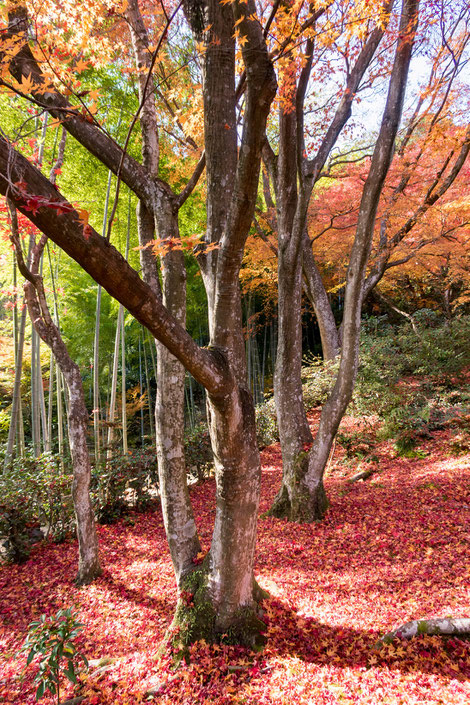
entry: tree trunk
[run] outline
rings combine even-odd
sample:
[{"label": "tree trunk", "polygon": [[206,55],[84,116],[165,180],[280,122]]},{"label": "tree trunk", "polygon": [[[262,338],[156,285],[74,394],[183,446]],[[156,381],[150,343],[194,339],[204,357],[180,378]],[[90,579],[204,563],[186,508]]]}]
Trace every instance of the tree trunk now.
[{"label": "tree trunk", "polygon": [[[14,456],[14,449],[16,433],[19,423],[21,403],[21,381],[25,334],[27,309],[24,307],[21,313],[19,328],[17,335],[18,341],[15,340],[15,371],[13,393],[10,423],[5,456],[4,464],[5,470]],[[8,201],[11,218],[16,220],[16,211],[13,205]],[[15,294],[15,312],[17,313],[18,298]],[[16,263],[15,265],[15,274],[16,272]]]},{"label": "tree trunk", "polygon": [[291,77],[287,76],[284,87],[289,108],[280,109],[279,126],[279,157],[265,141],[263,155],[269,167],[276,193],[278,240],[279,331],[275,378],[276,405],[283,460],[283,483],[271,510],[274,515],[287,517],[294,521],[307,521],[311,510],[305,508],[311,500],[315,502],[317,514],[323,514],[327,506],[326,497],[322,486],[315,490],[316,499],[310,497],[310,491],[304,480],[307,470],[307,456],[303,451],[303,442],[311,439],[302,402],[301,369],[302,350],[301,329],[301,307],[303,258],[307,291],[313,300],[322,336],[325,357],[330,359],[338,354],[339,342],[334,319],[325,289],[314,261],[306,230],[307,210],[312,190],[339,135],[350,115],[354,95],[383,35],[383,29],[376,28],[370,34],[349,73],[343,97],[313,160],[307,162],[304,132],[304,104],[311,73],[314,47],[312,39],[308,39],[305,44],[304,64],[297,82],[292,83]]},{"label": "tree trunk", "polygon": [[317,266],[313,256],[311,242],[305,230],[303,244],[303,270],[305,286],[305,290],[314,310],[318,325],[321,339],[323,357],[325,361],[334,359],[339,353],[341,348],[338,331],[327,293]]},{"label": "tree trunk", "polygon": [[73,468],[72,494],[77,525],[77,532],[79,547],[79,562],[76,583],[80,585],[90,583],[101,574],[98,550],[98,541],[95,524],[93,508],[89,492],[91,475],[91,467],[87,444],[88,412],[86,408],[81,377],[78,366],[70,358],[66,350],[61,352],[59,357],[56,349],[56,358],[66,381],[69,395],[68,424],[68,432]]},{"label": "tree trunk", "polygon": [[274,382],[276,409],[282,454],[283,472],[282,485],[270,510],[271,515],[296,520],[297,512],[296,508],[301,500],[298,494],[303,492],[298,479],[302,466],[306,468],[307,456],[304,445],[313,441],[307,420],[303,400],[301,374],[302,355],[301,302],[302,276],[301,258],[295,256],[293,261],[288,262],[288,254],[280,246],[279,251],[278,285],[279,291],[278,318],[279,330]]},{"label": "tree trunk", "polygon": [[38,336],[50,347],[63,374],[67,384],[69,394],[68,415],[69,438],[73,468],[72,494],[76,518],[79,549],[79,563],[76,584],[86,584],[101,574],[98,551],[98,544],[93,509],[89,492],[91,468],[86,439],[87,435],[88,415],[84,398],[82,381],[78,365],[72,361],[58,329],[52,320],[48,307],[44,290],[42,277],[38,273],[39,265],[46,239],[43,235],[38,246],[33,247],[30,270],[23,259],[15,212],[12,222],[11,240],[15,248],[18,264],[21,272],[28,280],[25,285],[25,297],[30,317]]},{"label": "tree trunk", "polygon": [[[161,343],[157,342],[157,391],[155,411],[156,442],[161,502],[165,528],[178,587],[181,587],[184,576],[194,568],[193,558],[201,551],[188,491],[183,439],[184,435],[184,367]],[[179,323],[185,327],[186,315],[186,276],[183,253],[169,246],[167,253],[161,257],[162,291],[160,285],[155,254],[149,246],[156,230],[160,238],[172,242],[179,239],[178,214],[174,194],[167,186],[156,198],[152,214],[141,200],[138,209],[138,228],[143,278]],[[142,106],[141,116],[142,150],[144,165],[154,178],[158,178],[159,154],[158,127],[153,90],[148,90],[147,73],[150,66],[147,31],[136,0],[130,0],[127,11],[136,64],[139,74],[139,95]]]},{"label": "tree trunk", "polygon": [[[184,396],[185,370],[183,366],[162,344],[157,342],[157,367],[156,428],[156,436],[160,489],[162,508],[166,531],[178,586],[181,587],[183,579],[194,567],[194,559],[201,550],[187,485],[187,476],[184,452]],[[168,252],[161,260],[163,303],[177,320],[184,326],[186,322],[186,275],[183,252],[176,249]],[[165,237],[179,239],[178,217],[172,213],[170,201],[161,204],[157,221],[158,232],[164,233]]]},{"label": "tree trunk", "polygon": [[392,159],[395,139],[402,111],[411,54],[416,27],[419,2],[415,0],[403,0],[399,39],[388,90],[388,94],[379,134],[375,147],[368,176],[364,188],[359,211],[355,240],[352,247],[346,280],[345,302],[343,324],[343,340],[340,364],[335,385],[322,411],[318,431],[309,455],[308,470],[300,480],[307,490],[300,514],[304,522],[322,519],[326,508],[323,476],[337,430],[352,396],[358,363],[361,315],[366,267],[371,248],[376,214],[382,187]]}]

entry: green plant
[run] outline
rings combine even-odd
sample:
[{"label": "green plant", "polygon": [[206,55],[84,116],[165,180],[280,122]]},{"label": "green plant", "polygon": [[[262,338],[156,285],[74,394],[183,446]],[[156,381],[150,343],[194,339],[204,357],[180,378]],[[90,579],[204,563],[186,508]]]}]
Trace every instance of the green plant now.
[{"label": "green plant", "polygon": [[36,700],[41,699],[47,690],[58,699],[56,703],[60,704],[60,680],[62,675],[75,685],[77,681],[77,670],[78,662],[82,661],[87,669],[88,663],[84,655],[79,652],[73,642],[83,628],[72,608],[63,610],[59,610],[54,616],[49,617],[43,614],[38,621],[32,622],[28,628],[28,634],[20,653],[28,652],[26,666],[27,668],[38,655],[38,670],[34,679],[38,684],[36,692]]},{"label": "green plant", "polygon": [[273,398],[255,407],[257,439],[259,448],[263,448],[279,441],[279,433],[277,423],[276,412],[274,398]]},{"label": "green plant", "polygon": [[208,428],[206,422],[201,422],[192,429],[186,430],[184,438],[184,445],[186,464],[188,473],[191,477],[200,482],[209,477],[214,468],[213,457]]},{"label": "green plant", "polygon": [[21,562],[28,558],[33,541],[42,537],[42,529],[44,529],[46,537],[50,536],[56,540],[61,540],[73,530],[74,518],[71,494],[71,486],[72,478],[69,466],[66,462],[62,470],[58,455],[44,454],[37,458],[30,455],[15,460],[0,476],[0,536],[8,561]]},{"label": "green plant", "polygon": [[92,495],[98,521],[103,524],[112,524],[132,509],[139,511],[144,511],[154,505],[158,478],[155,448],[144,448],[138,450],[134,450],[126,456],[118,455],[107,461],[105,465],[94,468],[92,474]]},{"label": "green plant", "polygon": [[336,437],[337,442],[345,449],[347,458],[351,459],[355,458],[368,460],[373,458],[371,456],[375,443],[375,438],[374,434],[366,430],[349,433],[338,433]]},{"label": "green plant", "polygon": [[317,407],[325,402],[329,394],[338,371],[339,359],[324,362],[319,358],[311,355],[304,358],[304,367],[302,371],[303,393],[304,405],[307,410]]}]

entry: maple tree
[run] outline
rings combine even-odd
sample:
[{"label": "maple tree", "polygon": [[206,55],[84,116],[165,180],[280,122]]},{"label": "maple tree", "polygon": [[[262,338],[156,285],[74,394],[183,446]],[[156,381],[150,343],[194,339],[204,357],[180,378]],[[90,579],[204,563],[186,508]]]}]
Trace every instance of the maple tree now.
[{"label": "maple tree", "polygon": [[[468,130],[457,130],[456,142],[445,146],[442,167],[432,179],[414,213],[407,199],[410,180],[425,160],[421,158],[443,128],[446,113],[453,104],[449,97],[456,77],[465,65],[468,40],[468,7],[457,6],[448,19],[449,34],[442,9],[440,32],[428,84],[416,97],[416,105],[399,142],[398,156],[407,164],[391,198],[394,203],[405,190],[408,214],[404,224],[392,235],[382,227],[378,254],[369,271],[364,260],[353,261],[366,202],[365,194],[371,186],[372,166],[380,151],[380,133],[361,179],[347,172],[348,154],[355,160],[354,149],[327,161],[338,138],[350,116],[356,94],[379,75],[389,72],[386,46],[379,53],[378,67],[369,67],[384,35],[389,43],[397,30],[393,7],[383,4],[381,17],[367,20],[374,23],[364,34],[351,35],[340,26],[338,51],[347,57],[344,84],[335,96],[337,103],[331,100],[320,128],[322,136],[312,139],[308,121],[306,98],[310,84],[315,85],[314,78],[322,76],[325,51],[323,42],[317,49],[315,35],[307,40],[295,70],[295,59],[288,64],[282,76],[277,156],[267,140],[262,156],[270,175],[276,197],[276,215],[272,207],[268,219],[277,233],[279,339],[275,380],[276,405],[284,462],[284,481],[272,509],[273,514],[297,520],[310,520],[323,517],[327,504],[322,485],[322,476],[340,419],[351,397],[357,363],[358,336],[353,327],[346,333],[347,323],[352,321],[349,306],[359,306],[390,266],[390,255],[428,209],[446,193],[464,164],[469,150]],[[314,186],[323,178],[332,175],[343,160],[343,173],[356,186],[357,203],[346,201],[341,183],[337,190],[338,211],[330,210],[330,224],[319,224],[317,239],[321,236],[335,252],[335,241],[324,234],[332,230],[334,221],[343,215],[356,236],[353,247],[343,247],[346,285],[341,341],[323,280],[312,252],[312,244],[307,234],[307,213]],[[334,390],[324,409],[319,431],[307,456],[304,445],[311,441],[302,402],[301,373],[301,310],[302,268],[305,289],[313,305],[320,331],[324,356],[328,360],[341,352],[341,362]],[[433,35],[433,20],[428,7],[422,6],[419,42],[428,34]],[[375,223],[375,214],[369,225],[363,252],[366,258],[371,250]],[[364,281],[357,284],[358,298],[353,302],[348,296],[360,268]],[[325,202],[325,188],[317,197],[325,211],[334,208],[335,198]],[[382,183],[376,201],[369,206],[380,214]],[[412,139],[416,132],[422,132],[421,143],[417,148]],[[314,30],[321,33],[321,11]],[[391,152],[383,178],[392,162]],[[385,31],[390,10],[390,31]],[[270,194],[264,199],[269,206]],[[344,234],[338,231],[337,241]],[[354,25],[354,15],[348,21]],[[384,209],[382,219],[387,220]]]},{"label": "maple tree", "polygon": [[[202,87],[185,74],[185,81],[196,96],[194,105],[204,116],[204,156],[194,147],[198,120],[184,119],[177,105],[188,98],[185,90],[166,91],[171,79],[162,53],[177,61],[166,39],[180,5],[166,7],[132,0],[124,6],[107,0],[79,17],[77,2],[63,2],[79,32],[62,25],[53,2],[42,5],[39,14],[29,5],[35,31],[32,35],[24,3],[10,1],[8,20],[2,31],[2,87],[32,101],[66,129],[90,154],[118,176],[115,204],[122,181],[139,199],[138,223],[142,279],[112,245],[114,206],[104,235],[94,229],[87,211],[70,203],[36,167],[20,143],[0,135],[0,189],[44,234],[60,246],[150,331],[158,341],[157,439],[163,514],[180,597],[177,615],[180,629],[174,642],[183,649],[202,636],[209,641],[227,634],[234,641],[257,645],[264,626],[258,619],[257,605],[260,595],[253,574],[260,472],[252,399],[247,384],[238,274],[257,199],[261,151],[265,142],[267,117],[276,91],[275,56],[288,76],[288,50],[324,13],[325,8],[274,5],[265,9],[265,18],[252,2],[186,1],[184,8],[188,25],[179,34],[193,60],[201,63]],[[390,98],[365,195],[371,201],[363,206],[352,263],[343,352],[342,368],[348,387],[339,404],[345,408],[356,365],[362,279],[378,197],[389,164],[402,104],[411,49],[416,2],[405,2],[394,67],[391,72]],[[208,391],[210,432],[215,459],[217,492],[214,531],[209,553],[201,564],[201,546],[190,502],[181,447],[183,368],[187,369]],[[208,298],[210,347],[200,348],[185,330],[184,260],[179,235],[179,210],[192,193],[205,165],[207,228],[197,256]],[[135,80],[140,101],[121,146],[100,120],[98,94],[84,90],[75,73],[86,70],[89,61],[105,65],[122,58],[129,81]],[[176,158],[161,166],[161,131],[174,141],[170,119],[177,125],[183,145]],[[383,31],[374,13],[362,36],[366,58],[372,52]],[[339,420],[331,403],[322,419],[320,434],[334,435]],[[110,38],[119,39],[124,19],[133,46],[132,66],[125,42],[118,41],[115,55]],[[279,11],[279,35],[285,35],[276,51],[270,52],[268,36]],[[173,179],[174,162],[186,156],[192,147],[192,176],[178,168]],[[291,83],[281,81],[280,99],[287,124],[293,122],[282,100],[290,96]],[[299,33],[285,30],[292,18],[300,18]],[[133,128],[141,127],[137,148],[133,150]],[[171,117],[161,118],[154,95]],[[355,82],[368,63],[360,58]],[[304,230],[301,226],[295,249],[302,245]],[[308,79],[308,63],[298,69]],[[298,285],[298,260],[292,263]],[[156,264],[155,248],[160,258],[160,272]],[[295,184],[297,175],[291,171],[288,176]]]},{"label": "maple tree", "polygon": [[[384,293],[392,292],[397,280],[406,276],[417,281],[428,273],[441,271],[450,287],[454,286],[456,293],[467,278],[465,262],[469,220],[467,198],[461,195],[462,186],[468,178],[469,128],[459,127],[441,118],[431,140],[427,130],[425,136],[428,147],[420,137],[410,145],[410,150],[399,150],[393,163],[382,196],[365,290],[365,297],[380,283]],[[334,179],[327,189],[328,199],[321,193],[311,204],[309,216],[310,230],[314,240],[328,234],[323,246],[317,246],[317,257],[323,269],[329,271],[327,287],[334,291],[343,285],[345,263],[356,218],[359,195],[357,186],[364,178],[363,169],[356,167]],[[462,290],[462,298],[456,297],[456,304],[465,302],[465,294]],[[337,265],[332,266],[331,255],[334,250]]]},{"label": "maple tree", "polygon": [[[1,190],[49,237],[62,247],[149,329],[170,352],[160,351],[159,395],[156,418],[160,420],[159,466],[163,508],[178,585],[184,594],[187,580],[207,608],[200,613],[190,612],[183,600],[179,605],[182,646],[203,634],[209,639],[231,627],[234,639],[251,643],[257,640],[262,626],[253,611],[259,594],[253,581],[253,562],[260,472],[252,401],[246,389],[238,280],[244,243],[249,230],[256,197],[261,146],[266,118],[277,84],[258,19],[248,19],[237,2],[229,8],[210,2],[207,32],[200,22],[200,7],[186,7],[196,37],[204,46],[204,99],[206,115],[214,102],[223,103],[226,111],[217,111],[205,132],[209,214],[207,244],[217,243],[219,247],[203,255],[212,269],[204,276],[209,300],[211,348],[201,350],[184,330],[184,305],[182,253],[174,247],[162,257],[163,297],[150,244],[155,226],[159,235],[178,238],[177,212],[194,187],[194,179],[178,194],[156,174],[158,156],[151,93],[146,94],[152,73],[148,70],[139,83],[141,97],[139,109],[144,155],[141,165],[100,129],[89,107],[75,108],[53,83],[58,74],[48,79],[27,41],[27,17],[23,4],[11,3],[6,48],[3,59],[17,84],[9,84],[9,89],[32,93],[32,99],[64,124],[65,129],[127,184],[140,199],[139,226],[144,282],[108,241],[93,229],[82,212],[71,206],[40,172],[1,136]],[[208,561],[195,572],[193,563],[200,547],[186,485],[186,475],[178,437],[182,432],[180,405],[173,392],[182,374],[181,362],[207,389],[210,401],[211,435],[217,466],[219,493],[213,543]],[[246,37],[241,50],[246,71],[242,146],[237,154],[234,25],[236,21]],[[127,9],[139,64],[139,12],[137,3],[130,3]],[[223,51],[227,57],[225,72],[210,62]],[[185,635],[185,619],[196,621]],[[160,40],[147,68],[153,67]],[[225,158],[222,164],[218,156],[222,150]],[[254,4],[249,13],[256,17]]]}]

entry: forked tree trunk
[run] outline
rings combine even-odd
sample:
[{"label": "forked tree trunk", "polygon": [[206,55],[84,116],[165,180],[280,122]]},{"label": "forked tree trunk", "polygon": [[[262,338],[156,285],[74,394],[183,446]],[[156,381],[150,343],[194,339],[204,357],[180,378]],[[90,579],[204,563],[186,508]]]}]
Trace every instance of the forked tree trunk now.
[{"label": "forked tree trunk", "polygon": [[355,239],[352,247],[346,279],[345,304],[343,322],[343,341],[339,371],[334,387],[322,411],[317,434],[310,452],[307,472],[299,480],[305,491],[305,499],[299,509],[298,520],[309,521],[321,519],[326,508],[326,497],[323,482],[323,475],[340,422],[351,399],[358,365],[361,313],[364,289],[364,279],[372,242],[376,214],[382,187],[392,159],[395,139],[402,111],[411,54],[416,29],[419,1],[415,0],[403,0],[399,37],[381,127],[372,158],[369,172],[362,196]]},{"label": "forked tree trunk", "polygon": [[[244,245],[252,220],[257,192],[262,141],[269,107],[275,93],[275,78],[259,23],[246,18],[256,10],[251,0],[241,8],[237,3],[231,9],[215,0],[208,0],[204,7],[198,2],[185,2],[185,11],[197,40],[205,42],[203,94],[204,98],[208,225],[205,244],[218,243],[217,248],[199,257],[208,300],[211,354],[224,374],[223,390],[220,394],[208,393],[208,419],[216,472],[216,516],[210,551],[202,566],[188,575],[186,585],[198,610],[190,610],[180,601],[175,622],[183,627],[175,641],[202,637],[211,642],[224,634],[228,641],[257,647],[264,640],[261,634],[264,624],[258,620],[257,607],[258,594],[253,573],[253,567],[260,485],[260,463],[256,435],[253,399],[248,389],[246,360],[242,326],[241,301],[238,278]],[[234,20],[247,38],[249,49],[241,49],[247,68],[247,76],[242,144],[237,154]]]},{"label": "forked tree trunk", "polygon": [[[229,103],[232,121],[225,123],[218,110],[206,116],[206,135],[214,133],[213,149],[206,161],[213,167],[210,178],[221,176],[220,191],[228,191],[230,197],[217,212],[208,208],[209,231],[218,233],[220,249],[212,259],[211,349],[198,347],[173,314],[164,307],[155,287],[145,284],[114,249],[89,226],[86,247],[78,254],[77,243],[83,244],[83,225],[77,224],[75,212],[63,214],[59,225],[57,213],[42,208],[29,215],[76,257],[119,300],[184,364],[209,393],[211,435],[217,468],[217,506],[213,541],[207,561],[180,581],[181,587],[190,590],[199,609],[191,609],[182,597],[176,615],[181,627],[175,638],[188,644],[204,634],[211,641],[227,633],[229,641],[257,645],[261,626],[257,618],[255,604],[258,597],[253,576],[253,563],[260,481],[260,467],[255,430],[253,401],[247,389],[239,287],[239,271],[257,197],[261,146],[269,110],[276,91],[276,79],[261,26],[255,18],[256,8],[253,0],[227,7],[214,0],[208,0],[206,7],[192,0],[188,8],[208,49],[204,62],[211,53],[210,75],[214,80],[211,90],[220,107]],[[123,159],[112,143],[92,126],[77,123],[73,114],[65,124],[114,170],[121,164],[121,175],[156,219],[159,234],[170,222],[164,211],[168,206],[174,217],[181,199],[175,199],[169,187],[127,155]],[[237,151],[234,22],[246,40],[241,49],[246,69],[242,143]],[[177,500],[170,482],[164,495],[167,503],[167,531],[171,542],[193,535],[193,521],[185,526],[183,512],[173,512]],[[230,133],[235,161],[229,163],[217,137]],[[230,66],[230,80],[220,93],[217,78],[221,73],[219,59]],[[4,160],[5,142],[0,134],[0,189],[5,193]],[[50,187],[32,167],[28,166],[27,180],[39,178],[41,191]],[[25,160],[19,154],[8,174],[12,179]],[[106,149],[98,149],[97,141],[105,139]],[[99,257],[103,247],[109,256]],[[17,200],[24,205],[15,188]],[[63,238],[65,224],[68,238]],[[182,490],[180,482],[174,492]]]},{"label": "forked tree trunk", "polygon": [[[301,366],[302,356],[301,321],[302,268],[304,272],[306,290],[313,301],[320,328],[325,357],[331,360],[338,352],[338,333],[325,289],[314,261],[306,230],[308,203],[314,186],[319,177],[326,160],[351,112],[351,106],[354,95],[383,35],[383,29],[376,28],[369,36],[348,75],[345,91],[314,159],[307,161],[304,134],[304,104],[312,66],[314,46],[310,38],[305,43],[305,61],[297,83],[292,84],[290,75],[286,81],[289,107],[280,109],[279,128],[279,154],[277,158],[267,141],[263,148],[263,157],[268,166],[275,189],[276,197],[278,232],[278,274],[279,300],[278,307],[279,331],[275,378],[276,407],[283,460],[283,481],[270,511],[274,516],[287,517],[293,521],[305,521],[304,507],[309,498],[309,491],[303,479],[307,471],[308,459],[303,447],[305,441],[311,440],[302,399]],[[326,510],[326,496],[321,496],[321,512]],[[319,9],[318,18],[325,10]]]}]

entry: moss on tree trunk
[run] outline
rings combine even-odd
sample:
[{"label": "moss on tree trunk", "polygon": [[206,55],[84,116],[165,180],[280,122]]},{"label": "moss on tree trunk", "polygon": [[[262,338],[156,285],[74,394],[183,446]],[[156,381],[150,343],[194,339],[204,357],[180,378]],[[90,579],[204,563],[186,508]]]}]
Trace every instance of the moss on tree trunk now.
[{"label": "moss on tree trunk", "polygon": [[189,647],[195,642],[204,640],[209,643],[235,644],[245,646],[255,651],[261,650],[266,642],[266,624],[262,619],[261,601],[268,595],[254,582],[253,588],[253,603],[236,610],[228,625],[220,626],[217,619],[217,612],[208,589],[208,575],[207,560],[183,579],[175,614],[173,621],[165,637],[162,649],[169,647],[176,665],[184,660],[189,663]]}]

